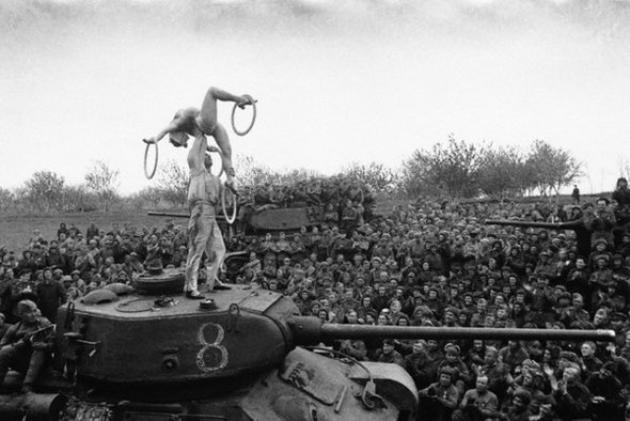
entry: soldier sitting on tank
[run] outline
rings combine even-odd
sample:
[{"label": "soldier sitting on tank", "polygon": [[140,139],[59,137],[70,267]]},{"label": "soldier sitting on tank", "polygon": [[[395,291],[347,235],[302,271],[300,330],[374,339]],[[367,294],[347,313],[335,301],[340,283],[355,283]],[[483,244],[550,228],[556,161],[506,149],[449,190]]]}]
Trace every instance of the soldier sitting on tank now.
[{"label": "soldier sitting on tank", "polygon": [[0,384],[4,381],[9,367],[25,374],[23,385],[23,391],[31,391],[33,384],[37,379],[53,346],[53,331],[54,327],[46,318],[42,317],[36,304],[30,300],[22,300],[17,305],[17,312],[20,318],[19,322],[9,328],[0,341]]}]

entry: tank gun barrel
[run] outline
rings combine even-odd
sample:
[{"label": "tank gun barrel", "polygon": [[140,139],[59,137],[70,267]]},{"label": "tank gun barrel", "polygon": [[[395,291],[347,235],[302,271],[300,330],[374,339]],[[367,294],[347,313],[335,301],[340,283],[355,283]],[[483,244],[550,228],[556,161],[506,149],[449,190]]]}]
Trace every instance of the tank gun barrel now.
[{"label": "tank gun barrel", "polygon": [[578,221],[556,223],[539,222],[531,221],[514,220],[498,219],[488,219],[484,221],[484,225],[499,225],[506,226],[529,227],[537,228],[558,229],[575,229],[580,227],[583,225]]},{"label": "tank gun barrel", "polygon": [[615,332],[611,330],[547,329],[499,328],[428,327],[408,326],[384,326],[341,324],[329,323],[323,324],[317,317],[296,317],[289,323],[294,334],[296,344],[311,344],[326,340],[379,338],[384,339],[437,339],[441,340],[472,339],[527,340],[559,340],[582,341],[589,340],[611,342],[615,340]]},{"label": "tank gun barrel", "polygon": [[[150,216],[169,217],[176,218],[189,218],[190,216],[191,215],[185,213],[165,212],[150,211],[150,212],[146,213]],[[218,214],[214,217],[218,220],[224,220],[225,218],[222,214]]]},{"label": "tank gun barrel", "polygon": [[172,217],[175,218],[189,218],[190,214],[181,213],[167,212],[163,212],[149,211],[147,214],[150,216]]},{"label": "tank gun barrel", "polygon": [[578,250],[581,255],[586,256],[591,252],[591,233],[583,220],[578,220],[559,223],[551,223],[516,220],[494,219],[486,219],[483,224],[491,225],[514,226],[523,227],[543,228],[557,230],[573,230],[576,234],[578,246]]}]

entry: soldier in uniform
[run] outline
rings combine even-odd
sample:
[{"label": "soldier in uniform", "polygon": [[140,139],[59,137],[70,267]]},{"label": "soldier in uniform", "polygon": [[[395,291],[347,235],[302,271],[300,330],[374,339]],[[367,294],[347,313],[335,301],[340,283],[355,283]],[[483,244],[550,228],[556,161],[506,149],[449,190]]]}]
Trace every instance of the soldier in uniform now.
[{"label": "soldier in uniform", "polygon": [[0,341],[0,385],[3,381],[9,368],[26,373],[23,383],[23,391],[32,391],[32,386],[40,373],[48,355],[53,346],[52,342],[54,325],[46,318],[41,316],[36,304],[30,300],[22,300],[16,305],[20,321],[9,328]]}]

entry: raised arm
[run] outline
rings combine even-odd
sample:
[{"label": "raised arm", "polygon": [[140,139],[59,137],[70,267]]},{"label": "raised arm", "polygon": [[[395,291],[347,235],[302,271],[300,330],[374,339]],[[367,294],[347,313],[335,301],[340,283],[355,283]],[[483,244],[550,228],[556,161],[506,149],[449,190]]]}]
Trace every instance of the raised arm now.
[{"label": "raised arm", "polygon": [[187,131],[186,129],[190,124],[190,119],[194,118],[194,114],[191,109],[185,109],[177,112],[171,122],[154,136],[147,139],[142,139],[146,143],[157,143],[168,134],[175,132]]},{"label": "raised arm", "polygon": [[208,90],[207,96],[211,96],[215,99],[220,101],[224,101],[235,102],[240,106],[248,104],[252,102],[253,98],[249,95],[235,95],[221,89],[214,87],[210,87]]},{"label": "raised arm", "polygon": [[181,119],[176,118],[169,123],[166,127],[159,131],[157,135],[144,139],[142,140],[146,143],[157,143],[168,134],[173,132],[178,131],[181,125]]}]

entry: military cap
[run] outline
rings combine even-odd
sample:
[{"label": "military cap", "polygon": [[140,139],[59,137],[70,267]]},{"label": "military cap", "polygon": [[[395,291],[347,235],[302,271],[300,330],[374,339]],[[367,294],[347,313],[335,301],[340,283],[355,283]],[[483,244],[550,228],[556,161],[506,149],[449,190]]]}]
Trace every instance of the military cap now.
[{"label": "military cap", "polygon": [[597,254],[599,255],[594,256],[594,260],[596,261],[602,259],[606,261],[607,263],[610,262],[610,255],[603,253],[601,254]]},{"label": "military cap", "polygon": [[454,353],[458,355],[460,354],[460,348],[457,344],[451,343],[447,343],[444,347],[444,352],[447,353]]},{"label": "military cap", "polygon": [[448,366],[445,366],[441,368],[439,373],[440,375],[444,374],[448,375],[452,378],[454,376],[455,372],[455,370]]},{"label": "military cap", "polygon": [[569,293],[565,291],[565,292],[562,293],[557,297],[556,302],[559,302],[560,300],[565,299],[569,301],[569,302],[571,301],[571,297],[570,293]]},{"label": "military cap", "polygon": [[452,306],[448,306],[444,311],[444,313],[450,312],[457,316],[459,315],[459,310],[456,308]]},{"label": "military cap", "polygon": [[579,359],[576,353],[569,351],[561,351],[559,355],[559,359],[564,359],[570,361],[574,363],[578,363]]},{"label": "military cap", "polygon": [[26,299],[18,302],[16,309],[18,315],[22,315],[24,312],[29,311],[34,311],[38,308],[36,304],[32,300]]}]

